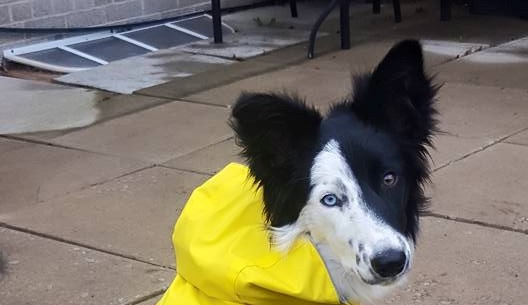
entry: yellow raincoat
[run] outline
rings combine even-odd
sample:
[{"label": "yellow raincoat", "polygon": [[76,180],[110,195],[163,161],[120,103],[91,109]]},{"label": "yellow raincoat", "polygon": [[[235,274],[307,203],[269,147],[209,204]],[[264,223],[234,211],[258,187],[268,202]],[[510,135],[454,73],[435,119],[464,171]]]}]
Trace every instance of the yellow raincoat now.
[{"label": "yellow raincoat", "polygon": [[157,305],[221,305],[252,304],[256,305],[337,304],[341,303],[324,263],[316,249],[309,240],[298,240],[286,256],[270,247],[269,236],[264,224],[262,195],[253,184],[248,168],[242,165],[232,163],[194,191],[176,224],[172,238],[177,259],[177,276]]}]

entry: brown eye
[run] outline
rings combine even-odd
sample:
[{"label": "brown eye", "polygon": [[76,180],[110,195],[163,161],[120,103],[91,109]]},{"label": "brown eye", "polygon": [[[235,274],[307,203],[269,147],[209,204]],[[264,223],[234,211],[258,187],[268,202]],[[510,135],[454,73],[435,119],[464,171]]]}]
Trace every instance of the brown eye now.
[{"label": "brown eye", "polygon": [[383,182],[386,186],[391,187],[395,186],[398,180],[396,174],[392,172],[386,172],[383,178]]}]

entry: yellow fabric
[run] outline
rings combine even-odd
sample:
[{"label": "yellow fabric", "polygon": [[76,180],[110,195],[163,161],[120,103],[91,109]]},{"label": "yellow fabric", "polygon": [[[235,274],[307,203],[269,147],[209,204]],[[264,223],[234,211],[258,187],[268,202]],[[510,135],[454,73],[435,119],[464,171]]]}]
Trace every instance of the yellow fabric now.
[{"label": "yellow fabric", "polygon": [[193,192],[175,226],[173,237],[173,242],[177,259],[177,276],[157,305],[219,305],[252,304],[256,305],[339,304],[339,299],[323,262],[314,246],[308,240],[299,240],[287,255],[282,255],[270,247],[269,238],[264,226],[262,194],[254,187],[247,167],[232,163]]}]

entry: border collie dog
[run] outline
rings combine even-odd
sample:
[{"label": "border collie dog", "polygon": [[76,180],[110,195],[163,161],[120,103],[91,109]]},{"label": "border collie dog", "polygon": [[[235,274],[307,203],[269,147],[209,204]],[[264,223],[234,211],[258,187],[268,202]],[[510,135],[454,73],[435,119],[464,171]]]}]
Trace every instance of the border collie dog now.
[{"label": "border collie dog", "polygon": [[272,243],[286,253],[297,238],[308,237],[318,249],[338,290],[344,293],[349,299],[368,300],[376,299],[403,281],[412,264],[420,212],[424,210],[427,201],[423,192],[423,184],[428,181],[429,172],[427,147],[432,145],[431,136],[436,130],[434,100],[438,88],[424,72],[422,51],[419,42],[406,39],[393,47],[373,72],[355,78],[353,98],[333,105],[325,116],[296,97],[284,94],[265,94],[243,93],[233,108],[231,123],[248,164],[251,173],[263,191],[264,213],[268,222]]}]

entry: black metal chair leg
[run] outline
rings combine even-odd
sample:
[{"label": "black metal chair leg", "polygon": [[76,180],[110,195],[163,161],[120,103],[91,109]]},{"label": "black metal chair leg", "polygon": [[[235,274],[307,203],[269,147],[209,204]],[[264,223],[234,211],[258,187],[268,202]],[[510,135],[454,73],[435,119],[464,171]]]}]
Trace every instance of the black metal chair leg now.
[{"label": "black metal chair leg", "polygon": [[381,10],[381,0],[374,0],[372,1],[373,5],[373,14],[380,14]]},{"label": "black metal chair leg", "polygon": [[440,20],[442,21],[446,21],[451,20],[451,5],[450,0],[440,0],[441,11],[441,15]]},{"label": "black metal chair leg", "polygon": [[297,5],[296,0],[290,0],[290,7],[291,15],[293,18],[297,18],[298,16]]},{"label": "black metal chair leg", "polygon": [[212,0],[211,5],[212,9],[213,27],[214,42],[217,43],[222,43],[223,41],[221,17],[221,13],[220,0]]},{"label": "black metal chair leg", "polygon": [[323,13],[319,16],[314,25],[312,28],[310,35],[308,51],[307,57],[311,60],[314,56],[314,48],[316,35],[322,23],[328,16],[333,9],[338,5],[340,0],[332,0]]},{"label": "black metal chair leg", "polygon": [[344,49],[350,49],[350,1],[352,0],[341,0],[340,7],[340,22],[341,44],[341,48]]},{"label": "black metal chair leg", "polygon": [[400,0],[393,0],[393,4],[394,14],[395,22],[401,22],[402,19],[401,12]]}]

